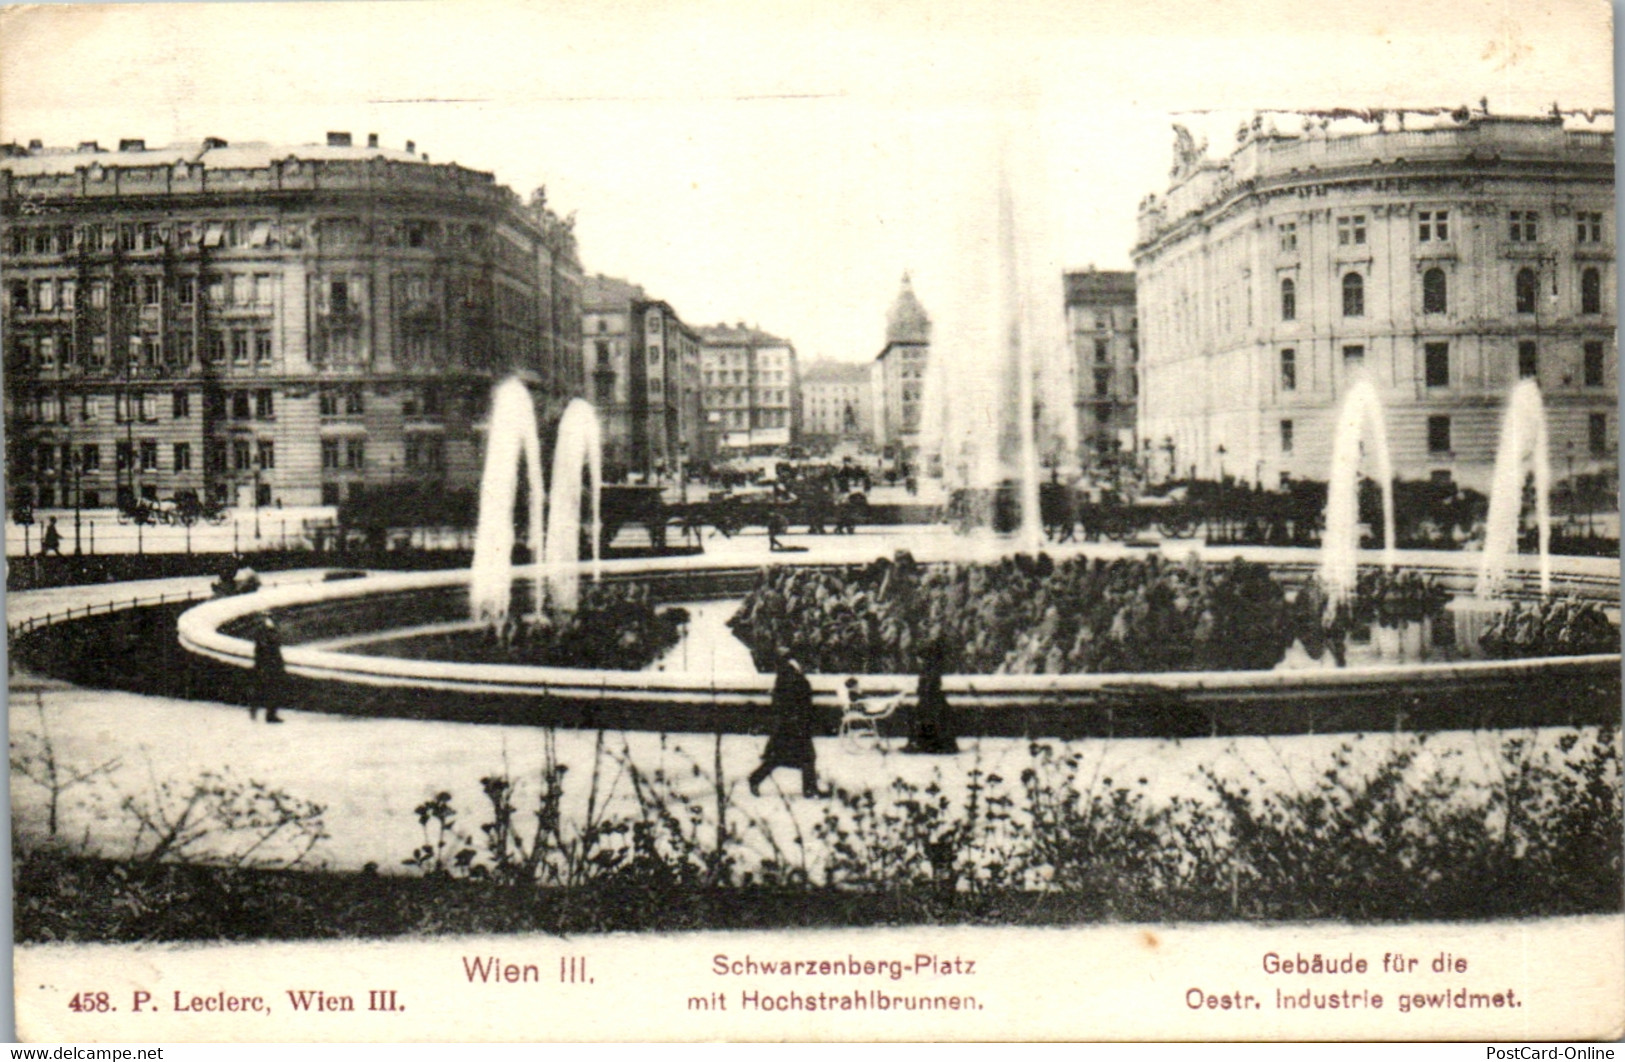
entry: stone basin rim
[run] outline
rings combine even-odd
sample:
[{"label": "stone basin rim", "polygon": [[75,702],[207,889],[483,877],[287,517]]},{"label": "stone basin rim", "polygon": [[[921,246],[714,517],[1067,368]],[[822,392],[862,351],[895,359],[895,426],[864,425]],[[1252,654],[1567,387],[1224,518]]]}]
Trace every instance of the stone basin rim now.
[{"label": "stone basin rim", "polygon": [[[1621,654],[1396,664],[1325,670],[984,675],[945,675],[943,690],[989,704],[1071,695],[1097,700],[1149,694],[1277,697],[1295,692],[1313,696],[1398,683],[1434,687],[1513,682],[1549,673],[1619,675]],[[773,675],[751,672],[706,674],[409,660],[291,646],[283,651],[289,673],[303,678],[387,686],[624,701],[711,701],[762,702],[771,689]],[[227,622],[267,610],[390,593],[467,584],[471,574],[465,568],[375,575],[364,579],[282,586],[206,602],[181,614],[177,639],[186,650],[233,666],[252,668],[254,643],[220,632]],[[737,558],[680,557],[604,562],[605,576],[736,572],[765,566],[741,564]],[[1619,568],[1614,558],[1552,557],[1553,576],[1560,587],[1594,590],[1599,582],[1618,591]],[[1210,562],[1239,557],[1277,566],[1302,566],[1318,561],[1318,551],[1268,547],[1195,547],[1182,543],[1178,560],[1194,551]],[[1435,551],[1396,551],[1396,567],[1461,573],[1475,569],[1478,555]],[[917,676],[864,673],[864,688],[879,693],[912,690]],[[833,702],[846,673],[808,675],[821,702]],[[1048,551],[1053,556],[1144,557],[1144,550],[1086,548]],[[920,561],[984,559],[929,550],[914,551]],[[858,558],[825,557],[798,562],[807,567],[862,563]],[[1380,564],[1381,551],[1363,551],[1361,564]],[[1519,557],[1523,570],[1533,570],[1534,557]],[[515,578],[528,576],[534,569],[516,568]]]}]

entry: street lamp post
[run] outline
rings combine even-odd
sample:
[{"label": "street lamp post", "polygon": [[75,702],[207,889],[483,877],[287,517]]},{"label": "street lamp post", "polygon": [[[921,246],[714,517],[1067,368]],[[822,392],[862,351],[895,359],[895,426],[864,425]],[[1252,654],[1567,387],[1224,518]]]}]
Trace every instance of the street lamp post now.
[{"label": "street lamp post", "polygon": [[1567,469],[1568,519],[1565,524],[1574,522],[1576,513],[1578,493],[1574,472],[1574,442],[1571,438],[1565,445]]},{"label": "street lamp post", "polygon": [[82,555],[81,536],[82,490],[83,456],[81,452],[70,450],[69,457],[74,480],[75,501],[74,514],[74,552],[76,556]]}]

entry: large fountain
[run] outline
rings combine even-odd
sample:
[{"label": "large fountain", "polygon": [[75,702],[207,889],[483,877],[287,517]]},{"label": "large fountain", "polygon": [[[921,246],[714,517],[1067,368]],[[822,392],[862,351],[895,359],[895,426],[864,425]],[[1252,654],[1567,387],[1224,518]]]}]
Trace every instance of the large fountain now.
[{"label": "large fountain", "polygon": [[[685,669],[672,663],[657,671],[399,658],[356,650],[362,641],[387,642],[410,617],[466,626],[502,625],[514,607],[516,580],[532,578],[531,606],[565,614],[576,608],[584,569],[610,583],[636,583],[657,606],[743,597],[770,556],[706,555],[582,562],[579,553],[582,473],[588,470],[595,500],[599,483],[597,424],[587,403],[573,402],[560,422],[549,489],[544,489],[534,409],[522,382],[509,380],[494,391],[473,569],[371,576],[365,580],[279,588],[208,603],[181,616],[180,639],[186,649],[242,669],[253,665],[253,645],[238,633],[255,615],[273,610],[284,619],[285,659],[307,703],[336,711],[399,714],[404,690],[425,695],[404,700],[422,713],[497,721],[667,730],[756,729],[763,724],[773,677],[750,670]],[[1288,670],[948,675],[942,685],[971,731],[1036,735],[1225,732],[1277,733],[1402,727],[1443,728],[1612,719],[1618,715],[1618,651],[1596,655],[1505,660],[1462,659],[1462,652],[1431,661],[1360,660],[1360,666]],[[1205,563],[1258,560],[1289,586],[1318,574],[1334,609],[1356,592],[1361,564],[1427,575],[1492,617],[1501,599],[1565,593],[1617,608],[1619,571],[1612,558],[1546,557],[1546,437],[1538,387],[1526,380],[1507,399],[1485,553],[1399,551],[1395,541],[1391,470],[1380,395],[1371,380],[1351,386],[1336,420],[1323,552],[1268,546],[1196,550]],[[872,538],[822,543],[796,564],[845,570],[903,546],[924,566],[1038,550],[1036,399],[1056,384],[1035,379],[1033,350],[1044,341],[1027,293],[1050,280],[1024,280],[1013,195],[1003,180],[990,224],[980,228],[986,270],[970,281],[928,371],[926,405],[944,400],[950,378],[956,390],[952,417],[926,409],[924,424],[950,483],[1018,496],[1022,518],[1015,537],[907,534],[879,547]],[[1537,583],[1515,556],[1524,469],[1533,469],[1542,534]],[[1357,482],[1363,469],[1383,487],[1383,547],[1380,555],[1361,551]],[[523,520],[534,569],[514,569],[515,513],[522,473],[528,505]],[[1056,549],[1056,556],[1144,557],[1143,551],[1103,544]],[[833,709],[844,674],[811,675],[819,702]],[[866,688],[911,690],[913,675],[869,675]],[[1539,681],[1542,697],[1528,697],[1530,680]]]},{"label": "large fountain", "polygon": [[582,471],[590,473],[592,510],[591,535],[595,578],[601,572],[601,442],[597,418],[590,404],[578,398],[568,405],[558,426],[553,463],[551,505],[543,481],[540,439],[532,396],[522,380],[511,376],[493,389],[469,594],[471,618],[476,622],[501,627],[509,617],[514,579],[513,554],[516,536],[514,514],[521,468],[526,473],[528,546],[534,572],[533,606],[538,612],[547,607],[566,612],[575,610],[579,595],[579,549]]}]

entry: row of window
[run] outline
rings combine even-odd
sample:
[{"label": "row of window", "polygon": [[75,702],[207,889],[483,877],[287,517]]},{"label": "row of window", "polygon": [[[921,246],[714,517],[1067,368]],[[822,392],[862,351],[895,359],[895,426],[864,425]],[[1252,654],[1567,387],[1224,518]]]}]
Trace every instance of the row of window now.
[{"label": "row of window", "polygon": [[[21,467],[33,469],[41,478],[53,475],[58,471],[94,474],[102,470],[101,446],[91,442],[76,447],[68,442],[59,446],[43,443],[34,448],[30,459],[28,444],[19,444],[18,460]],[[238,471],[271,470],[276,467],[274,439],[238,439],[229,441],[212,441],[207,444],[207,466],[210,471]],[[114,447],[116,472],[125,472],[133,469],[145,472],[161,472],[159,441],[150,439],[118,441]],[[189,472],[193,468],[192,443],[183,441],[172,443],[170,471]]]},{"label": "row of window", "polygon": [[[20,468],[33,471],[40,477],[50,477],[58,471],[94,474],[103,470],[100,444],[42,444],[32,447],[22,442],[16,452]],[[268,471],[276,468],[276,441],[269,439],[214,441],[207,443],[207,464],[209,471]],[[115,469],[121,473],[134,469],[144,472],[164,471],[160,463],[160,445],[157,440],[145,439],[115,443]],[[407,470],[439,470],[445,467],[444,439],[433,435],[412,435],[405,439],[404,463]],[[358,470],[366,468],[365,439],[322,439],[322,468]],[[183,441],[172,443],[170,471],[181,472],[193,470],[192,443]]]},{"label": "row of window", "polygon": [[[1427,450],[1430,454],[1445,455],[1452,452],[1452,419],[1450,415],[1429,415],[1426,425]],[[1588,417],[1588,447],[1591,457],[1606,457],[1609,453],[1608,436],[1608,418],[1606,413],[1590,413]],[[1282,419],[1279,423],[1279,438],[1280,452],[1284,455],[1294,453],[1295,423],[1292,419]]]},{"label": "row of window", "polygon": [[[178,249],[300,246],[303,240],[302,224],[281,225],[269,218],[178,221],[154,221],[107,224],[21,226],[11,228],[6,246],[11,256],[67,254],[80,250],[91,251],[155,252],[173,246]],[[482,225],[445,224],[424,220],[366,222],[358,218],[324,218],[317,222],[318,237],[326,246],[341,247],[377,242],[387,246],[418,248],[449,247],[479,250],[487,246],[489,231]]]},{"label": "row of window", "polygon": [[[1094,391],[1095,397],[1100,398],[1110,397],[1113,373],[1112,369],[1095,369],[1094,374]],[[1137,371],[1129,368],[1124,375],[1125,389],[1124,393],[1128,398],[1136,395],[1138,390],[1137,377]]]},{"label": "row of window", "polygon": [[[1098,338],[1093,341],[1094,360],[1098,363],[1105,363],[1111,360],[1109,342],[1105,339]],[[1128,342],[1128,353],[1130,361],[1137,361],[1139,354],[1138,343],[1132,336]]]},{"label": "row of window", "polygon": [[[751,405],[751,388],[731,388],[725,387],[706,391],[706,402],[710,405]],[[788,391],[781,389],[758,389],[755,393],[757,404],[764,405],[782,406],[788,404]]]},{"label": "row of window", "polygon": [[[1415,235],[1418,243],[1436,243],[1449,242],[1451,238],[1451,210],[1431,208],[1415,212]],[[1539,211],[1524,209],[1508,210],[1506,218],[1506,235],[1509,242],[1534,244],[1540,240],[1541,220]],[[1368,214],[1351,213],[1335,217],[1336,242],[1339,247],[1362,246],[1368,244]],[[1574,215],[1574,235],[1576,244],[1602,244],[1605,232],[1603,213],[1596,211],[1577,211]],[[1276,227],[1279,249],[1285,252],[1296,251],[1298,246],[1298,229],[1296,221],[1278,222]]]},{"label": "row of window", "polygon": [[[1425,270],[1422,276],[1422,309],[1424,314],[1445,314],[1449,309],[1448,277],[1443,269],[1436,267]],[[1518,269],[1514,279],[1515,312],[1519,314],[1537,313],[1539,280],[1536,270],[1526,267]],[[1349,272],[1342,277],[1342,315],[1346,317],[1364,317],[1365,309],[1364,279],[1358,272]],[[1588,267],[1581,272],[1581,314],[1594,315],[1602,313],[1602,288],[1600,270]],[[1280,310],[1282,321],[1296,321],[1296,285],[1293,277],[1280,280]],[[1101,356],[1101,345],[1097,343],[1097,361]]]},{"label": "row of window", "polygon": [[[1429,387],[1448,387],[1451,382],[1449,342],[1427,342],[1423,344],[1425,385]],[[1603,341],[1584,341],[1582,359],[1582,380],[1585,387],[1605,387],[1606,348]],[[1524,340],[1517,344],[1517,369],[1520,378],[1531,378],[1539,376],[1539,350],[1536,341]],[[1279,379],[1281,391],[1297,390],[1298,374],[1297,352],[1295,348],[1282,348],[1279,354]],[[1363,364],[1365,349],[1364,345],[1345,345],[1342,350],[1345,369],[1350,370]],[[1097,375],[1097,395],[1104,393]]]},{"label": "row of window", "polygon": [[[269,389],[210,392],[210,415],[218,419],[273,419],[275,415],[275,392]],[[160,395],[150,392],[129,392],[112,395],[114,417],[117,422],[158,420]],[[326,388],[318,394],[319,413],[325,417],[360,416],[365,412],[365,394],[360,388]],[[73,403],[45,393],[30,400],[27,411],[39,423],[68,423]],[[444,402],[439,388],[431,386],[405,395],[401,408],[404,416],[438,416],[443,412]],[[103,396],[80,395],[77,403],[81,422],[95,422],[102,417]],[[176,389],[171,396],[171,415],[175,420],[192,416],[192,392]]]},{"label": "row of window", "polygon": [[[181,275],[168,284],[161,274],[90,280],[87,284],[90,308],[106,309],[110,298],[119,307],[159,306],[164,300],[166,290],[172,291],[177,306],[195,306],[199,291],[199,277]],[[277,277],[272,274],[237,273],[203,278],[202,289],[209,306],[257,309],[269,312],[276,304]],[[78,309],[80,283],[76,277],[11,281],[9,305],[16,313],[50,313]]]},{"label": "row of window", "polygon": [[[1422,343],[1423,377],[1428,386],[1449,386],[1449,343]],[[1601,339],[1587,339],[1581,355],[1581,378],[1584,386],[1605,386],[1605,366],[1608,357]],[[1540,348],[1534,339],[1521,339],[1518,344],[1518,378],[1540,377]],[[1281,348],[1280,353],[1280,391],[1296,391],[1298,384],[1298,353],[1296,348]],[[1365,345],[1348,343],[1341,351],[1345,370],[1352,370],[1365,362]],[[1097,377],[1095,393],[1100,393]]]},{"label": "row of window", "polygon": [[366,468],[366,439],[358,437],[341,439],[327,438],[321,439],[321,466],[324,470],[341,469],[352,469],[357,470]]},{"label": "row of window", "polygon": [[[232,364],[243,366],[250,364],[266,365],[273,361],[275,351],[272,332],[268,329],[239,329],[230,331],[219,330],[204,333],[205,359],[210,364],[223,364],[229,355]],[[163,337],[155,332],[133,335],[128,338],[129,365],[152,368],[162,364],[175,368],[190,367],[195,357],[194,336],[189,332],[172,333],[167,349]],[[69,367],[80,364],[71,335],[46,335],[40,336],[19,336],[13,344],[13,364],[17,369]],[[90,339],[82,367],[90,371],[100,371],[108,368],[108,337],[94,334]]]}]

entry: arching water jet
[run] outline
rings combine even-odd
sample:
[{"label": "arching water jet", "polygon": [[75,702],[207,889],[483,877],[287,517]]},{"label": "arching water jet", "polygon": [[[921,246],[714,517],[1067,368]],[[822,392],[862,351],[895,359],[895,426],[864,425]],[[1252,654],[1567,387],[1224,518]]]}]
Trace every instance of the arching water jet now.
[{"label": "arching water jet", "polygon": [[579,601],[579,546],[582,473],[584,469],[590,474],[592,513],[591,523],[592,577],[598,580],[601,570],[601,493],[602,461],[600,426],[593,408],[587,401],[577,398],[568,405],[558,425],[551,482],[552,486],[546,541],[545,568],[549,602],[555,608],[567,612],[574,611]]},{"label": "arching water jet", "polygon": [[1536,379],[1523,379],[1512,388],[1502,418],[1483,548],[1475,594],[1480,599],[1492,599],[1502,591],[1509,556],[1516,552],[1526,467],[1532,472],[1535,483],[1536,516],[1538,525],[1540,590],[1543,596],[1550,594],[1550,567],[1549,548],[1550,526],[1549,501],[1550,476],[1547,428],[1542,395]]},{"label": "arching water jet", "polygon": [[1382,496],[1384,538],[1383,563],[1388,570],[1394,567],[1395,528],[1391,462],[1382,407],[1377,390],[1368,378],[1356,380],[1341,406],[1336,420],[1322,540],[1321,581],[1332,605],[1351,599],[1357,585],[1359,538],[1359,472],[1362,439],[1371,439]]},{"label": "arching water jet", "polygon": [[[470,614],[479,623],[502,625],[510,615],[512,590],[512,555],[515,542],[514,506],[517,494],[519,468],[525,468],[528,488],[528,545],[533,562],[541,557],[544,538],[543,508],[545,499],[538,428],[530,392],[520,379],[511,376],[493,388],[470,583]],[[533,601],[538,608],[543,598],[539,573]]]}]

